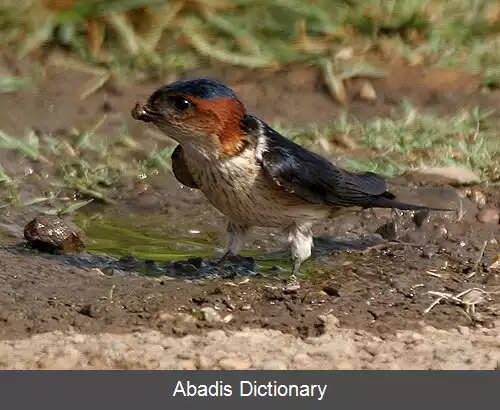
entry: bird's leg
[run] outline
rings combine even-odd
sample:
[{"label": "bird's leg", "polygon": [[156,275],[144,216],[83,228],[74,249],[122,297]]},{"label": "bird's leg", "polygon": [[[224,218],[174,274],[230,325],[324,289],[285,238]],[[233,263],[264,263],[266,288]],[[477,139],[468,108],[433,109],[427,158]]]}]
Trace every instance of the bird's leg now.
[{"label": "bird's leg", "polygon": [[228,257],[233,256],[237,256],[241,251],[245,243],[246,236],[250,228],[248,225],[237,223],[233,221],[229,221],[227,227],[228,236],[229,238],[228,249],[222,257],[219,262],[220,263],[224,262]]},{"label": "bird's leg", "polygon": [[299,273],[302,262],[309,258],[311,254],[313,244],[312,223],[296,223],[288,227],[288,237],[291,247],[291,253],[293,264],[292,272],[287,282],[286,289],[293,290],[300,288],[300,287],[297,277]]}]

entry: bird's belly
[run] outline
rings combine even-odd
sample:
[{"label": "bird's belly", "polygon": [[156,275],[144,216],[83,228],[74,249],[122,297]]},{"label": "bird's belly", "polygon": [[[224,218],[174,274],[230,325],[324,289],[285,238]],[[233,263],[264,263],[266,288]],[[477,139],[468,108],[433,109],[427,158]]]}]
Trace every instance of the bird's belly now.
[{"label": "bird's belly", "polygon": [[244,223],[254,226],[269,227],[282,227],[298,221],[309,220],[313,221],[327,217],[330,211],[329,207],[310,204],[293,195],[286,192],[263,175],[257,170],[247,170],[240,173],[233,170],[229,172],[223,169],[204,172],[196,176],[199,187],[212,205],[235,222]]}]

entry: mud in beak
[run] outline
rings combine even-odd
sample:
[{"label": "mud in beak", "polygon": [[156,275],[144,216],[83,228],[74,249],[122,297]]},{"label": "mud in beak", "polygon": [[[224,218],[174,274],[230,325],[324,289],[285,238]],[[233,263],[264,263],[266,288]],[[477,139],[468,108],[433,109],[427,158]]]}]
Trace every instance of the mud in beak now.
[{"label": "mud in beak", "polygon": [[133,118],[144,122],[154,122],[155,118],[155,113],[151,110],[150,110],[146,104],[143,104],[139,102],[136,102],[136,104],[131,113]]}]

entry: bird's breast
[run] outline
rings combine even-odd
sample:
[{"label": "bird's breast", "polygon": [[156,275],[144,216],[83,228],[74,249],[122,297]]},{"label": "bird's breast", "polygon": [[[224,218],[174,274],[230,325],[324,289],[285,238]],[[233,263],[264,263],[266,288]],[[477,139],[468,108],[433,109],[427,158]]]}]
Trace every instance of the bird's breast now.
[{"label": "bird's breast", "polygon": [[298,219],[322,219],[329,211],[324,207],[307,203],[294,195],[286,192],[265,175],[262,169],[255,159],[253,152],[250,151],[239,156],[220,161],[212,161],[205,159],[187,158],[187,164],[198,186],[210,202],[221,212],[233,220],[239,222],[257,226],[277,227],[287,225]]}]

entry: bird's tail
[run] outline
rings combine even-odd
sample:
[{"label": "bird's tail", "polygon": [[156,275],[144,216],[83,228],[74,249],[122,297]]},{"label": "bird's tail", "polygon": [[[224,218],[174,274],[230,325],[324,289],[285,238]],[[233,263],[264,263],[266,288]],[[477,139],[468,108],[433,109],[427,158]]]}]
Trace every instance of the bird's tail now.
[{"label": "bird's tail", "polygon": [[375,198],[374,199],[371,206],[381,208],[390,208],[403,210],[440,211],[446,212],[449,211],[456,211],[456,209],[442,208],[431,207],[422,205],[418,205],[405,203],[396,200],[394,195],[386,192],[386,195]]}]

